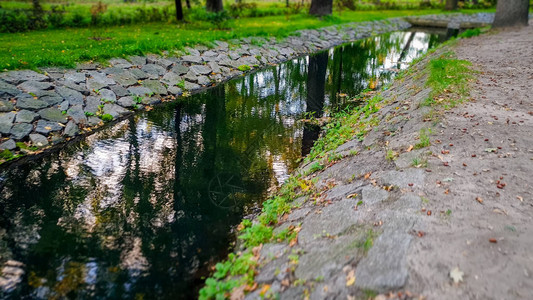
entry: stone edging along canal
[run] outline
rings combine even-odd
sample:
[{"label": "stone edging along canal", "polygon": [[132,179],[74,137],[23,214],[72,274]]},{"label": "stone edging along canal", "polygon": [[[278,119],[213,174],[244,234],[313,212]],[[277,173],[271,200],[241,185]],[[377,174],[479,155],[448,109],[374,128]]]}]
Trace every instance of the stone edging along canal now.
[{"label": "stone edging along canal", "polygon": [[41,73],[29,70],[13,71],[0,73],[0,164],[21,157],[28,157],[54,149],[68,141],[88,134],[110,122],[117,121],[134,112],[149,109],[153,105],[198,92],[252,70],[261,68],[348,42],[386,32],[406,29],[412,25],[400,18],[379,21],[354,23],[311,30],[301,30],[280,42],[275,39],[247,38],[227,42],[215,41],[216,47],[210,49],[201,45],[184,50],[188,53],[179,57],[150,55],[145,57],[131,56],[126,59],[119,58],[111,59],[107,66],[90,63],[81,64],[74,70],[55,68],[44,68]]}]

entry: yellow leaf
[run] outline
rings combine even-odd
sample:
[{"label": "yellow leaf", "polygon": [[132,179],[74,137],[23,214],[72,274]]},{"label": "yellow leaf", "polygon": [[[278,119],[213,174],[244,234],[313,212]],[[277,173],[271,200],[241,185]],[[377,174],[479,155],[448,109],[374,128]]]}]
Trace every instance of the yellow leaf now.
[{"label": "yellow leaf", "polygon": [[270,287],[271,286],[267,284],[263,286],[260,292],[260,295],[263,296],[269,291]]},{"label": "yellow leaf", "polygon": [[346,278],[346,286],[352,286],[355,282],[356,278],[355,275],[355,271],[353,270],[351,270],[348,274]]}]

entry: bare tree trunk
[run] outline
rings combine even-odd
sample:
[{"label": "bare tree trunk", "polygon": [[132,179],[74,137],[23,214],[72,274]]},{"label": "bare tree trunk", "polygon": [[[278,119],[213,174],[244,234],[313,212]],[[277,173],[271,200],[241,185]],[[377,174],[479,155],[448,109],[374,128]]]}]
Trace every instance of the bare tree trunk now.
[{"label": "bare tree trunk", "polygon": [[528,22],[529,0],[499,0],[497,3],[497,8],[494,22],[493,27],[522,26],[527,26]]},{"label": "bare tree trunk", "polygon": [[207,11],[212,12],[219,12],[223,10],[223,4],[222,0],[207,0],[206,3],[206,7]]},{"label": "bare tree trunk", "polygon": [[332,8],[333,0],[312,0],[309,12],[309,14],[317,16],[331,15],[332,11]]},{"label": "bare tree trunk", "polygon": [[175,0],[176,13],[176,17],[177,21],[182,21],[183,19],[183,12],[181,0]]},{"label": "bare tree trunk", "polygon": [[186,5],[188,9],[192,9],[191,8],[190,0],[186,0]]},{"label": "bare tree trunk", "polygon": [[457,10],[457,8],[458,0],[446,0],[445,9],[446,10]]}]

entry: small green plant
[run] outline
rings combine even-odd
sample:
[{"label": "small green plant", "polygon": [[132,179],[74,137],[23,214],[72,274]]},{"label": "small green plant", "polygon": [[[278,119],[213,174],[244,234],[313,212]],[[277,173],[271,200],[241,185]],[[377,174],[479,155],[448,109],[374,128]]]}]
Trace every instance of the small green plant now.
[{"label": "small green plant", "polygon": [[137,104],[141,104],[143,100],[143,97],[138,95],[134,95],[136,96],[133,96],[133,101]]},{"label": "small green plant", "polygon": [[387,149],[386,158],[387,160],[392,161],[396,159],[398,155],[399,154],[391,149],[389,149],[388,151]]},{"label": "small green plant", "polygon": [[12,152],[10,150],[6,149],[0,152],[0,159],[7,160],[9,160],[13,158],[14,156]]},{"label": "small green plant", "polygon": [[247,65],[240,65],[237,69],[243,72],[245,72],[251,70],[251,67]]},{"label": "small green plant", "polygon": [[415,146],[414,148],[417,149],[424,148],[430,146],[431,143],[430,142],[429,136],[431,133],[431,129],[429,128],[422,128],[419,133],[419,141]]},{"label": "small green plant", "polygon": [[87,117],[94,116],[95,114],[96,113],[86,111],[85,114]]},{"label": "small green plant", "polygon": [[60,112],[64,115],[68,114],[67,113],[67,112],[68,111],[64,110]]},{"label": "small green plant", "polygon": [[324,166],[318,162],[314,162],[311,166],[309,170],[309,172],[310,174],[324,169]]},{"label": "small green plant", "polygon": [[101,117],[102,121],[107,122],[109,122],[113,120],[113,116],[109,114],[105,114],[101,115]]},{"label": "small green plant", "polygon": [[458,35],[459,38],[470,38],[475,36],[479,36],[481,33],[481,29],[479,28],[476,28],[472,29],[468,29]]},{"label": "small green plant", "polygon": [[176,86],[183,90],[185,90],[185,80],[181,80],[180,82],[176,83]]}]

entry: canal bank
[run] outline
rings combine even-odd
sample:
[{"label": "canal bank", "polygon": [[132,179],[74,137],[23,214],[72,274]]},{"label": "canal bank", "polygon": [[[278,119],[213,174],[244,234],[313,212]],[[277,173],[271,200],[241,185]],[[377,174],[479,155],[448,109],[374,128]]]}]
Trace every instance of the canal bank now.
[{"label": "canal bank", "polygon": [[[153,55],[111,59],[108,65],[89,63],[79,64],[76,70],[56,68],[45,68],[38,72],[27,70],[4,72],[0,74],[0,164],[56,149],[70,140],[89,135],[97,129],[122,119],[135,112],[150,109],[157,104],[171,101],[203,90],[249,72],[348,42],[386,32],[405,29],[412,25],[400,18],[381,21],[352,23],[345,25],[328,27],[315,30],[300,30],[294,35],[282,40],[259,38],[248,38],[226,42],[217,41],[212,49],[201,45],[186,49],[178,56]],[[492,14],[460,15],[446,15],[450,22],[456,19],[483,22],[492,19]],[[437,17],[441,21],[447,18],[435,16],[428,16],[429,21]]]},{"label": "canal bank", "polygon": [[460,41],[439,49],[414,65],[389,87],[377,94],[367,95],[364,107],[340,114],[327,126],[324,136],[316,142],[309,159],[288,181],[277,196],[266,202],[258,218],[240,223],[240,246],[226,261],[217,265],[200,294],[201,299],[213,298],[217,295],[234,299],[278,298],[283,299],[390,299],[518,298],[530,296],[533,259],[528,251],[533,241],[531,191],[531,159],[532,99],[528,92],[532,80],[530,68],[532,31],[528,28],[508,30]]}]

